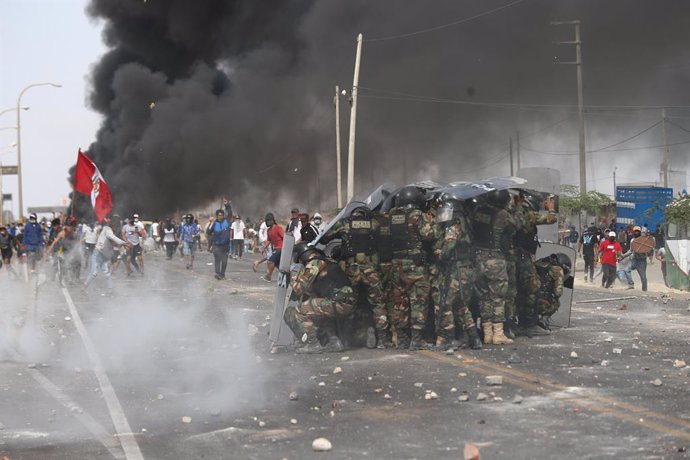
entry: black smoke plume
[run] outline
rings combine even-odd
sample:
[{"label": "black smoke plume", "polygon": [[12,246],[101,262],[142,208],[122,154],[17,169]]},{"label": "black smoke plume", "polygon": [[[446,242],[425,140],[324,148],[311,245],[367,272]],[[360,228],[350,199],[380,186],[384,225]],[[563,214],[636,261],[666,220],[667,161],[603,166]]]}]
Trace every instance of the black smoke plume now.
[{"label": "black smoke plume", "polygon": [[[357,33],[364,34],[357,140],[357,191],[387,180],[407,182],[426,176],[440,181],[508,174],[508,136],[543,130],[523,142],[534,150],[577,150],[577,125],[571,109],[504,109],[408,100],[402,93],[449,99],[572,105],[576,104],[574,67],[553,65],[553,60],[574,60],[573,47],[552,45],[552,41],[572,39],[572,28],[550,26],[551,19],[578,19],[582,20],[585,104],[686,104],[690,29],[684,24],[690,12],[687,1],[607,0],[529,0],[466,23],[408,37],[377,41],[373,39],[434,27],[506,4],[505,0],[378,0],[291,0],[93,0],[86,11],[104,22],[103,38],[109,50],[92,70],[89,104],[105,118],[88,152],[108,181],[120,213],[138,211],[153,216],[202,207],[226,195],[241,213],[256,215],[271,208],[285,213],[293,204],[311,210],[331,208],[335,205],[334,84],[350,90]],[[639,111],[620,116],[588,116],[588,148],[605,145],[641,130],[660,116],[658,112]],[[564,182],[577,183],[577,157],[548,155],[522,150],[522,166],[546,165],[562,169]],[[619,171],[640,155],[635,170],[658,169],[658,151],[620,154]],[[609,175],[610,154],[590,154],[591,178]],[[341,119],[345,163],[349,109],[343,97]],[[672,163],[687,168],[687,156],[679,151]],[[659,144],[652,131],[639,145]],[[671,141],[689,138],[679,131]]]}]

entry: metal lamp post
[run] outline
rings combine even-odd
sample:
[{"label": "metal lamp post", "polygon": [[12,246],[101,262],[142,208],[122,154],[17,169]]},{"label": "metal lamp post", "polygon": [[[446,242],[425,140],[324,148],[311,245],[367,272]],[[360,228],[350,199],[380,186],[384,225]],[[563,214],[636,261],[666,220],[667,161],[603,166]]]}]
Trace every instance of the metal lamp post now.
[{"label": "metal lamp post", "polygon": [[21,112],[21,99],[25,92],[31,88],[41,86],[51,86],[59,89],[61,85],[49,82],[44,83],[37,83],[31,84],[22,89],[17,99],[16,110],[17,121],[16,125],[17,135],[17,165],[18,187],[18,196],[19,206],[18,210],[19,218],[23,218],[23,187],[22,178],[21,155],[21,120],[20,116]]}]

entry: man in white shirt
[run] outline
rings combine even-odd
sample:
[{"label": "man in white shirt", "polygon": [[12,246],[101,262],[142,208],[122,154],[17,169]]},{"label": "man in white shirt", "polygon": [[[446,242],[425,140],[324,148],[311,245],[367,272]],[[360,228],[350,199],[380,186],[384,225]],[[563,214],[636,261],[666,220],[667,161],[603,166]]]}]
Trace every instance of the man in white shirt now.
[{"label": "man in white shirt", "polygon": [[115,235],[110,226],[111,220],[109,216],[106,216],[101,223],[102,227],[98,237],[91,261],[91,271],[86,280],[82,290],[85,295],[89,286],[97,276],[99,267],[101,269],[106,279],[106,283],[108,291],[108,296],[112,295],[113,286],[110,269],[108,264],[112,257],[114,249],[114,245],[131,247],[131,243],[121,240]]},{"label": "man in white shirt", "polygon": [[233,258],[237,259],[237,258],[241,259],[243,254],[245,233],[246,231],[246,226],[242,220],[240,215],[236,215],[234,220],[231,226],[232,232],[232,246]]},{"label": "man in white shirt", "polygon": [[256,273],[260,264],[264,262],[269,258],[271,254],[271,249],[269,245],[266,249],[264,249],[266,240],[268,239],[268,227],[265,222],[263,218],[260,221],[259,231],[258,232],[259,248],[261,252],[261,256],[259,260],[255,261],[253,265],[253,269]]},{"label": "man in white shirt", "polygon": [[128,252],[125,262],[125,268],[128,276],[132,274],[132,265],[135,270],[143,276],[144,272],[143,252],[141,243],[146,236],[146,232],[142,223],[138,221],[138,215],[134,214],[122,227],[122,237],[131,244],[131,248]]}]

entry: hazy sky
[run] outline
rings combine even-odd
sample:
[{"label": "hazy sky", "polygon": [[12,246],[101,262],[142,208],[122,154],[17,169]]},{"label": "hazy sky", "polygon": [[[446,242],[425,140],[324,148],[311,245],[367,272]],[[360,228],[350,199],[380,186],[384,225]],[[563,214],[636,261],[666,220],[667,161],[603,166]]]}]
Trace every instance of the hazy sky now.
[{"label": "hazy sky", "polygon": [[[57,205],[68,194],[70,187],[67,181],[67,170],[76,160],[77,148],[88,146],[93,140],[101,117],[86,106],[87,78],[91,66],[105,50],[100,37],[99,24],[90,21],[84,12],[87,0],[3,0],[0,18],[0,111],[15,107],[19,92],[30,83],[51,82],[62,84],[63,88],[39,87],[28,90],[22,98],[22,104],[31,108],[21,114],[24,206]],[[16,130],[0,130],[0,160],[4,164],[16,164],[16,149],[7,146],[15,142]],[[13,194],[13,211],[16,217],[18,201],[16,176],[3,176],[3,192]],[[0,127],[16,127],[15,111],[0,116]]]},{"label": "hazy sky", "polygon": [[[181,1],[91,0],[109,21],[113,52],[102,64],[96,101],[113,122],[97,141],[102,169],[131,205],[149,199],[148,210],[170,211],[176,203],[188,208],[227,192],[240,199],[239,191],[268,206],[285,190],[295,192],[306,183],[311,205],[322,186],[308,183],[318,174],[323,184],[333,183],[332,87],[351,85],[355,34],[366,34],[361,77],[362,96],[359,107],[357,189],[385,180],[468,179],[507,174],[507,137],[519,129],[523,136],[523,165],[558,167],[565,183],[577,183],[577,127],[572,111],[511,110],[400,100],[385,90],[434,97],[490,102],[573,104],[575,100],[575,68],[552,65],[553,57],[572,60],[572,47],[555,47],[550,41],[572,39],[572,28],[551,28],[549,19],[582,19],[585,104],[690,105],[687,92],[690,1],[666,0],[662,9],[655,0],[530,0],[478,20],[406,39],[375,42],[372,38],[409,32],[463,18],[509,2],[500,0],[326,0],[259,3],[235,0]],[[33,88],[23,97],[22,130],[25,206],[58,204],[68,195],[67,170],[75,161],[77,148],[91,147],[102,120],[86,103],[92,67],[106,51],[100,37],[101,24],[86,17],[87,0],[3,0],[0,21],[0,110],[13,107],[23,86],[48,80],[64,86]],[[619,182],[658,181],[661,135],[658,125],[619,147],[588,154],[588,187],[612,193],[612,170],[617,166]],[[587,149],[601,149],[645,130],[661,118],[658,110],[644,112],[592,114],[587,117]],[[668,126],[672,168],[688,169],[690,109],[668,110],[677,126]],[[15,130],[0,130],[0,162],[14,165]],[[6,175],[2,188],[14,195],[14,211],[17,207],[16,178]],[[343,149],[347,151],[347,102],[342,101]],[[0,127],[15,126],[13,112],[0,117]],[[304,205],[304,194],[284,197],[293,204]],[[334,190],[323,189],[324,202],[332,198]],[[195,190],[184,192],[181,185],[191,185]],[[319,169],[309,166],[319,156]]]}]

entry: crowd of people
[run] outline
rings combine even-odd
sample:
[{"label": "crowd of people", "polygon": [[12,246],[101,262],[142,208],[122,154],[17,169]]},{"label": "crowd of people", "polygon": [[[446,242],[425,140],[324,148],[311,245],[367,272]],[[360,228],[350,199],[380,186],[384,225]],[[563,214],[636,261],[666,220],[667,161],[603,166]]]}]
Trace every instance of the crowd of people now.
[{"label": "crowd of people", "polygon": [[582,257],[584,262],[584,280],[594,284],[595,279],[601,276],[601,286],[605,288],[611,288],[617,279],[629,289],[635,288],[632,272],[636,271],[639,277],[642,291],[647,291],[648,287],[647,270],[647,264],[653,264],[654,259],[658,260],[660,264],[664,282],[668,286],[666,279],[666,267],[664,243],[664,234],[658,225],[653,235],[646,225],[638,226],[617,227],[615,222],[608,226],[597,227],[593,222],[584,229],[580,236],[573,226],[567,238],[569,243],[576,240],[573,246]]},{"label": "crowd of people", "polygon": [[[413,185],[401,189],[395,196],[392,209],[383,212],[361,207],[331,226],[321,237],[316,245],[302,242],[295,246],[294,259],[303,266],[291,279],[295,306],[286,309],[284,319],[303,346],[296,350],[301,353],[317,353],[343,350],[344,342],[380,348],[420,349],[434,347],[447,350],[464,344],[475,349],[487,344],[503,345],[512,343],[515,336],[549,335],[548,319],[558,308],[563,288],[570,280],[571,260],[561,252],[535,261],[537,225],[557,222],[553,202],[521,190],[495,190],[471,200],[459,200],[443,193],[431,195]],[[326,255],[322,250],[323,244],[334,240],[341,242],[334,254]]]}]

